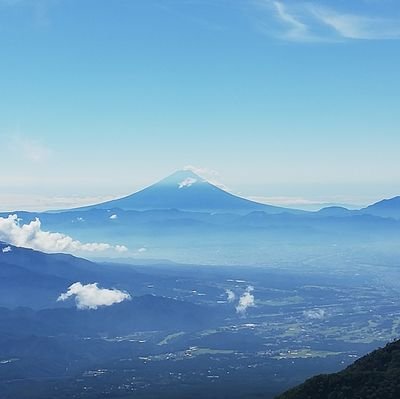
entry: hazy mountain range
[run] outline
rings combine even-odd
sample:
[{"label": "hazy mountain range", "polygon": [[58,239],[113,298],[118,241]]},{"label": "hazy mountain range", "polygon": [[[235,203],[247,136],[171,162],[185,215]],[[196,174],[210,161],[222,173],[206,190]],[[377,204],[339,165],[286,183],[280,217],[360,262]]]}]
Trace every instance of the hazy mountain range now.
[{"label": "hazy mountain range", "polygon": [[383,200],[359,210],[350,210],[343,207],[335,206],[327,207],[315,212],[301,210],[270,205],[249,200],[230,193],[201,177],[189,170],[181,170],[176,172],[156,183],[139,191],[125,197],[97,204],[71,209],[52,211],[58,213],[77,211],[104,210],[142,211],[159,210],[173,210],[208,213],[230,213],[244,215],[258,210],[267,214],[279,214],[286,213],[303,215],[313,213],[317,213],[329,216],[346,216],[358,214],[365,214],[393,218],[400,218],[400,196]]},{"label": "hazy mountain range", "polygon": [[[21,211],[3,212],[0,217],[8,218],[10,214],[17,214],[19,226],[27,225],[40,231],[60,233],[84,243],[99,243],[103,245],[82,245],[75,243],[66,247],[62,247],[63,251],[93,256],[99,252],[107,256],[121,256],[154,259],[168,259],[180,262],[250,264],[274,261],[279,258],[283,247],[290,243],[290,252],[298,255],[304,252],[331,251],[334,245],[340,248],[356,248],[380,241],[391,250],[400,234],[400,197],[382,201],[360,210],[350,210],[340,207],[327,207],[315,213],[257,203],[231,194],[212,184],[190,171],[179,171],[151,186],[124,198],[75,209],[46,212],[27,212]],[[60,239],[53,248],[46,238],[46,245],[36,246],[29,244],[30,236],[21,241],[10,243],[60,253]],[[8,242],[10,235],[0,230],[0,239]],[[36,218],[40,219],[40,226],[29,225]],[[19,232],[26,233],[26,227]]]},{"label": "hazy mountain range", "polygon": [[[163,210],[172,209],[184,211],[246,214],[255,211],[260,211],[270,214],[290,213],[295,214],[303,214],[307,211],[270,205],[256,202],[234,195],[211,183],[189,170],[181,170],[144,189],[125,197],[101,203],[74,209],[83,211],[97,209],[104,209],[109,210],[114,209],[143,211],[148,210]],[[400,196],[391,199],[387,199],[371,205],[358,211],[351,211],[343,207],[330,207],[324,208],[319,211],[324,214],[340,215],[361,213],[378,216],[400,218]]]}]

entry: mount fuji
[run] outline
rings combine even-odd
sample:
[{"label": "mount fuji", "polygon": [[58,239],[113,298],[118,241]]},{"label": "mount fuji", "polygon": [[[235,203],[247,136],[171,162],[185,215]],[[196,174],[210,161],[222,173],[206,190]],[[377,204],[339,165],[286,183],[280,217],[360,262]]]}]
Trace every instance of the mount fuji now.
[{"label": "mount fuji", "polygon": [[90,206],[78,208],[78,210],[103,209],[113,209],[118,208],[124,210],[137,210],[141,211],[146,210],[175,209],[183,211],[203,212],[236,213],[242,214],[257,211],[262,211],[269,214],[277,214],[285,212],[298,213],[302,211],[264,204],[259,203],[231,194],[216,186],[189,170],[178,171],[156,183],[140,191],[125,197]]}]

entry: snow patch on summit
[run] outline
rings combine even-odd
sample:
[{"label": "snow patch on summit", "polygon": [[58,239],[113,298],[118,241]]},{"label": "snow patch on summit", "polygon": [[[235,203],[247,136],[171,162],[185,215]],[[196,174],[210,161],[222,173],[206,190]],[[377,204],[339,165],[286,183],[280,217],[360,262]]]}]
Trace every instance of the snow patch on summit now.
[{"label": "snow patch on summit", "polygon": [[12,248],[9,246],[7,246],[2,249],[2,253],[8,253],[12,251]]},{"label": "snow patch on summit", "polygon": [[196,183],[197,181],[197,179],[196,178],[188,177],[182,181],[178,184],[179,189],[181,189],[185,187],[189,187]]}]

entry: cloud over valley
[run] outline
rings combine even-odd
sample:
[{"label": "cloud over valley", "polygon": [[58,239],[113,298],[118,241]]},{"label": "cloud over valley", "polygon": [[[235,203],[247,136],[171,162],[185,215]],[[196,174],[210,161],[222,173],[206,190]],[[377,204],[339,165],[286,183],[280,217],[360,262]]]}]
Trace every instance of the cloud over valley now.
[{"label": "cloud over valley", "polygon": [[95,242],[87,243],[83,243],[65,234],[56,232],[50,232],[42,230],[40,218],[36,218],[28,223],[21,225],[17,215],[13,214],[5,218],[0,216],[0,240],[16,246],[30,248],[41,251],[48,252],[100,252],[107,251],[126,252],[128,248],[123,245],[113,245],[106,243],[99,243]]},{"label": "cloud over valley", "polygon": [[96,309],[102,306],[110,306],[114,304],[120,303],[126,300],[131,300],[131,297],[129,293],[116,289],[99,288],[97,283],[88,284],[84,285],[77,281],[68,288],[67,292],[61,294],[56,301],[65,301],[72,297],[75,298],[76,307],[79,309]]}]

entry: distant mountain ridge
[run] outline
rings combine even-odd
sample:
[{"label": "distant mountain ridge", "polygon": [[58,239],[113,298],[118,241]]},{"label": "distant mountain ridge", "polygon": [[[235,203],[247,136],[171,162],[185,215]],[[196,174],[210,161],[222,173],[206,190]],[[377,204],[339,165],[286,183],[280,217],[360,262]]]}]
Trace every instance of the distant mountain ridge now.
[{"label": "distant mountain ridge", "polygon": [[326,216],[347,216],[364,215],[368,215],[386,218],[400,219],[400,195],[392,198],[382,200],[363,208],[356,210],[355,209],[351,210],[341,206],[332,206],[323,208],[317,212],[319,215]]},{"label": "distant mountain ridge", "polygon": [[362,211],[360,212],[376,216],[384,217],[388,217],[400,219],[400,196],[397,196],[390,199],[385,199],[369,206],[360,210]]},{"label": "distant mountain ridge", "polygon": [[189,170],[178,171],[156,183],[135,193],[122,198],[84,207],[78,208],[76,210],[105,209],[140,210],[175,209],[200,212],[248,213],[254,211],[263,211],[270,214],[274,214],[286,212],[295,213],[303,213],[303,211],[258,203],[229,193],[216,186]]}]

